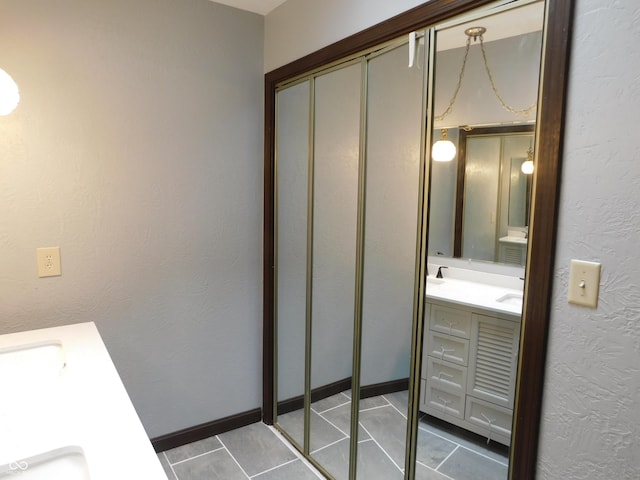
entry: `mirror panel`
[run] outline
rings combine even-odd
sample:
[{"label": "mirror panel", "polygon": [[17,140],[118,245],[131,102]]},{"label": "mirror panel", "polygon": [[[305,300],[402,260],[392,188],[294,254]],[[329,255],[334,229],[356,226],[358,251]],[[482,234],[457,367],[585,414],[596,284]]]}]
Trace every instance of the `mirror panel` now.
[{"label": "mirror panel", "polygon": [[277,367],[276,403],[277,407],[276,421],[302,449],[304,442],[304,420],[303,403],[305,384],[305,356],[307,233],[308,178],[309,140],[310,80],[277,92],[276,131],[276,202],[277,222],[276,229],[277,267],[276,271]]},{"label": "mirror panel", "polygon": [[411,337],[413,321],[413,298],[416,263],[416,247],[419,194],[424,47],[419,48],[415,68],[407,68],[408,48],[406,44],[368,59],[366,151],[366,213],[365,217],[360,396],[357,479],[382,480],[402,479],[404,470],[408,399],[407,393],[411,356]]},{"label": "mirror panel", "polygon": [[310,454],[336,478],[348,478],[349,440],[351,413],[350,395],[352,370],[356,264],[361,82],[361,65],[357,63],[319,76],[315,80],[314,167],[311,337],[311,383]]},{"label": "mirror panel", "polygon": [[[533,135],[526,136],[510,136],[503,139],[504,143],[503,164],[502,169],[508,178],[508,185],[502,184],[503,201],[507,206],[508,211],[506,215],[502,214],[501,218],[507,218],[507,227],[518,228],[528,227],[531,201],[532,179],[532,173],[526,173],[523,169],[527,161],[533,162],[529,152],[533,153]],[[506,159],[511,159],[507,163]]]},{"label": "mirror panel", "polygon": [[[563,109],[567,78],[568,50],[574,1],[547,0],[549,27],[545,35],[545,80],[542,97],[548,102],[540,112],[538,131],[542,134],[536,143],[536,206],[532,217],[538,221],[532,223],[530,253],[532,261],[528,268],[526,297],[536,299],[526,302],[527,335],[522,337],[522,354],[520,360],[528,375],[519,377],[517,406],[518,410],[517,421],[519,435],[511,439],[513,452],[512,478],[529,478],[535,473],[539,412],[533,405],[542,395],[544,373],[544,343],[549,322],[543,313],[552,293],[548,279],[552,277],[553,262],[548,257],[548,246],[553,244],[555,235],[558,177],[561,161]],[[274,190],[280,188],[272,182],[275,169],[274,144],[280,139],[270,133],[276,131],[270,119],[275,117],[275,93],[281,84],[302,75],[314,75],[310,70],[343,61],[357,51],[368,51],[376,42],[433,24],[443,18],[459,16],[461,12],[471,12],[465,18],[478,17],[473,8],[491,6],[490,0],[454,0],[450,2],[428,2],[390,21],[373,27],[266,75],[265,107],[267,122],[265,133],[265,255],[264,268],[265,290],[265,386],[264,390],[265,422],[269,423],[273,398],[269,390],[281,384],[269,381],[274,372],[272,362],[282,360],[270,355],[275,333],[272,303],[282,300],[273,295],[277,284],[271,270],[278,264],[273,259],[285,249],[273,249],[277,215],[274,205]],[[477,270],[505,270],[506,266],[466,259],[445,258],[453,255],[453,216],[456,190],[456,170],[438,168],[445,165],[455,165],[455,161],[447,164],[431,165],[429,212],[430,223],[423,233],[428,237],[430,277],[434,277],[433,260],[444,260],[461,268],[477,266]],[[416,467],[416,478],[437,478],[444,472],[440,449],[434,439],[447,440],[445,433],[424,436],[425,426],[421,421],[419,426],[409,425],[421,432],[417,444],[410,438],[412,446],[418,449],[418,464],[409,464],[408,478],[414,478],[410,470]],[[440,122],[433,131],[436,138],[440,127],[449,127],[449,137],[457,141],[459,126],[484,125],[487,119],[463,118],[449,124]],[[415,381],[423,387],[422,392],[412,390],[412,416],[418,415],[418,404],[425,398],[428,370],[423,369],[421,377]],[[412,345],[419,351],[422,347],[422,323],[416,320],[417,334]],[[519,21],[503,22],[521,35],[526,32]],[[427,278],[427,296],[435,294],[438,283]],[[501,2],[494,11],[531,2]],[[426,337],[432,310],[428,303],[424,316]],[[511,79],[516,78],[522,70],[512,62]],[[435,100],[445,106],[450,98],[450,90],[442,101],[437,91]],[[509,90],[495,74],[496,83],[503,94]],[[490,123],[522,123],[523,119],[511,120],[491,120]],[[501,184],[502,193],[508,190],[502,183],[511,181],[503,173]],[[434,234],[444,232],[441,243],[434,241]],[[503,477],[486,471],[484,476],[491,479]],[[500,214],[509,201],[501,197]],[[473,114],[489,112],[488,108],[473,110]],[[455,88],[456,80],[449,78],[446,82]],[[442,179],[437,170],[445,170],[448,174]],[[445,30],[438,32],[438,39],[443,41]],[[410,449],[409,458],[413,459],[416,450]],[[449,221],[445,228],[438,228],[443,221]],[[486,324],[495,329],[501,323]],[[480,477],[481,471],[474,468],[473,473]],[[511,80],[515,87],[524,83]],[[455,478],[455,472],[449,472],[448,478]],[[507,302],[514,301],[516,297],[506,297]],[[444,46],[439,42],[439,50],[447,50]],[[509,224],[521,223],[514,218]],[[444,329],[457,330],[451,325]],[[435,207],[441,199],[442,207]],[[480,402],[469,402],[472,407]],[[501,68],[492,66],[494,72]],[[442,111],[436,108],[436,116]]]},{"label": "mirror panel", "polygon": [[496,225],[498,205],[498,189],[500,172],[501,142],[498,137],[487,136],[467,138],[467,142],[464,181],[463,229],[462,234],[463,243],[462,256],[478,260],[495,261],[496,237]]},{"label": "mirror panel", "polygon": [[[499,256],[501,238],[514,228],[519,228],[524,238],[526,226],[509,225],[509,211],[519,211],[521,223],[526,213],[525,190],[511,196],[511,164],[526,156],[531,140],[536,109],[532,108],[528,115],[515,110],[528,110],[537,100],[543,18],[543,2],[486,10],[486,16],[472,12],[474,19],[436,28],[433,141],[440,140],[442,129],[447,129],[449,139],[456,142],[457,154],[449,164],[432,161],[429,189],[428,267],[425,296],[419,403],[420,417],[416,450],[416,479],[437,478],[464,478],[464,472],[474,472],[474,478],[506,479],[508,475],[508,453],[511,437],[522,307],[524,271],[520,262],[517,266],[495,265],[506,260]],[[466,29],[479,26],[487,27],[482,39],[467,41]],[[513,131],[504,135],[482,130],[507,123]],[[527,129],[526,136],[520,134],[519,128]],[[521,183],[514,175],[513,185]]]},{"label": "mirror panel", "polygon": [[[453,257],[454,231],[456,200],[457,156],[451,162],[431,162],[431,176],[433,180],[429,188],[430,195],[429,206],[429,239],[428,243],[429,255],[447,257]],[[458,148],[458,157],[460,156],[459,139],[459,129],[448,129],[448,137]],[[441,129],[434,129],[434,139],[439,139],[441,135]]]},{"label": "mirror panel", "polygon": [[[457,153],[452,162],[432,162],[430,208],[429,255],[434,256],[470,258],[476,260],[497,261],[496,248],[498,244],[501,213],[499,208],[508,204],[497,199],[494,206],[493,197],[489,203],[483,199],[484,205],[471,205],[464,201],[465,187],[459,180],[461,172],[451,164],[458,165],[465,148],[459,138],[468,130],[493,126],[518,124],[534,125],[542,44],[543,2],[535,2],[454,27],[440,29],[437,33],[437,46],[434,94],[434,141],[439,140],[443,128],[447,129],[448,137],[457,146]],[[495,193],[501,178],[501,168],[480,167],[476,164],[472,172],[479,182],[488,182],[487,174],[495,175],[487,185]],[[456,208],[460,211],[465,208],[482,210],[484,217],[464,218],[471,226],[479,228],[476,232],[465,229],[464,241],[461,233],[464,227],[461,223],[456,224]],[[479,40],[471,40],[466,63],[464,61],[467,36],[463,30],[481,25],[487,29],[483,36],[486,62],[483,57]],[[506,109],[493,91],[494,85],[503,102],[514,111]],[[468,246],[467,253],[463,253],[462,241]],[[464,74],[460,82],[460,73],[464,62]],[[481,186],[472,179],[473,189]],[[493,84],[485,70],[489,67]],[[494,235],[489,235],[490,225],[493,225]],[[458,223],[464,219],[459,213]]]}]

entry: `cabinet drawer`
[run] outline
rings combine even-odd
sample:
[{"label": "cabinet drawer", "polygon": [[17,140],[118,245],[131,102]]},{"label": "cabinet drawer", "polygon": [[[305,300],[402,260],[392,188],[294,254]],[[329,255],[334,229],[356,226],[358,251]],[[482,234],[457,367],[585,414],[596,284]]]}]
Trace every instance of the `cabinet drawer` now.
[{"label": "cabinet drawer", "polygon": [[462,419],[464,418],[465,404],[465,394],[460,395],[448,392],[437,388],[427,383],[424,400],[421,402],[423,406],[423,411],[443,419],[444,415],[450,415]]},{"label": "cabinet drawer", "polygon": [[430,329],[438,332],[469,339],[471,330],[471,312],[446,307],[434,304],[432,304],[430,311]]},{"label": "cabinet drawer", "polygon": [[438,360],[432,357],[428,357],[427,366],[427,382],[436,388],[460,395],[465,395],[467,377],[467,368],[444,361]]},{"label": "cabinet drawer", "polygon": [[475,398],[467,395],[466,402],[465,419],[475,425],[481,428],[481,434],[489,438],[499,440],[501,436],[508,441],[511,435],[512,421],[512,411],[506,408]]},{"label": "cabinet drawer", "polygon": [[428,356],[443,360],[467,367],[469,347],[469,340],[430,331],[428,341],[427,348]]}]

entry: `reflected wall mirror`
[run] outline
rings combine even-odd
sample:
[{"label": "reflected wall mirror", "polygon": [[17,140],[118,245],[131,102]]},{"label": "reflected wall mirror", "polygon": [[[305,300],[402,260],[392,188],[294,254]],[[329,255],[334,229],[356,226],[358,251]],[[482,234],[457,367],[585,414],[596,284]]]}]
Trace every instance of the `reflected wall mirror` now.
[{"label": "reflected wall mirror", "polygon": [[[428,462],[438,455],[429,425],[463,431],[473,440],[489,441],[496,453],[508,454],[509,478],[534,478],[554,243],[564,92],[572,2],[435,0],[265,75],[264,389],[263,420],[275,426],[330,479],[422,478],[436,468]],[[473,197],[471,165],[488,149],[497,168],[494,214],[472,214],[469,205],[482,203]],[[473,68],[483,68],[477,42],[469,48],[468,73],[473,88],[462,85],[451,104],[465,47],[460,29],[481,22],[487,27],[483,45],[494,79],[483,87]],[[472,278],[501,277],[491,305],[453,305],[445,289],[470,279],[458,276],[470,269]],[[438,165],[430,161],[430,147],[444,127],[458,143],[457,159],[447,165],[455,185],[438,180]],[[464,246],[466,216],[471,232],[478,215],[493,224],[491,256],[481,258]],[[512,118],[499,103],[493,110],[484,103],[497,87],[501,98],[520,103],[519,88],[530,92],[537,107],[531,119]],[[527,240],[518,262],[500,252],[499,240],[510,236]],[[529,178],[518,173],[530,150],[536,166]],[[524,81],[500,83],[506,70],[512,80],[520,73]],[[461,220],[459,256],[456,251],[458,216]],[[498,370],[487,368],[499,350]],[[535,11],[537,27],[530,28],[529,13]],[[448,105],[454,105],[446,119],[439,118]],[[413,51],[414,69],[406,66]],[[496,35],[508,25],[513,31]]]},{"label": "reflected wall mirror", "polygon": [[[525,265],[533,176],[527,169],[526,162],[532,162],[535,124],[476,128],[467,126],[460,129],[458,135],[458,160],[455,169],[435,165],[432,174],[432,184],[438,184],[439,196],[431,201],[432,209],[454,210],[449,220],[438,216],[439,221],[431,223],[429,243],[430,255],[445,255],[442,251],[453,251],[452,257],[521,265]],[[443,191],[456,192],[447,196]],[[452,231],[454,245],[450,245]]]},{"label": "reflected wall mirror", "polygon": [[[533,159],[534,125],[520,129],[513,127],[503,127],[463,130],[460,136],[463,147],[458,175],[458,193],[456,201],[456,229],[454,237],[454,255],[474,259],[521,265],[525,265],[528,227],[528,213],[530,209],[531,175],[521,169],[530,154]],[[519,129],[529,133],[518,133]]]}]

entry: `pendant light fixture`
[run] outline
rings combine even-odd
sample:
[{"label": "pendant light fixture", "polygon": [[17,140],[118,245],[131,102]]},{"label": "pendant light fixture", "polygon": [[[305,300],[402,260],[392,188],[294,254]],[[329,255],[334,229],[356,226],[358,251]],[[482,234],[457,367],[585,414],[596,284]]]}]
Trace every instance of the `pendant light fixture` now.
[{"label": "pendant light fixture", "polygon": [[2,69],[0,69],[0,116],[8,115],[16,108],[20,100],[19,90],[16,83],[9,74]]},{"label": "pendant light fixture", "polygon": [[533,155],[533,151],[531,147],[530,147],[527,152],[527,159],[526,161],[522,163],[521,168],[522,173],[527,174],[527,175],[532,174],[534,170]]},{"label": "pendant light fixture", "polygon": [[[472,39],[475,42],[479,40],[483,61],[485,71],[494,94],[503,108],[513,114],[528,118],[537,106],[537,101],[527,107],[520,109],[515,108],[506,103],[496,86],[491,72],[488,63],[486,52],[484,47],[483,36],[487,31],[485,27],[479,26],[467,28],[464,32],[467,37],[465,51],[456,87],[447,107],[441,115],[434,116],[434,121],[443,121],[452,111],[462,84],[466,67]],[[432,147],[432,158],[437,161],[449,161],[453,159],[456,151],[455,146],[451,141],[446,138],[447,129],[443,127],[441,139],[434,143]],[[527,167],[533,171],[533,161]],[[449,145],[442,143],[446,141]],[[448,154],[441,153],[446,151]]]},{"label": "pendant light fixture", "polygon": [[441,139],[434,143],[432,150],[432,157],[434,161],[442,162],[446,162],[450,161],[455,157],[456,153],[456,148],[453,142],[448,139],[448,132],[446,128],[442,128],[441,131]]}]

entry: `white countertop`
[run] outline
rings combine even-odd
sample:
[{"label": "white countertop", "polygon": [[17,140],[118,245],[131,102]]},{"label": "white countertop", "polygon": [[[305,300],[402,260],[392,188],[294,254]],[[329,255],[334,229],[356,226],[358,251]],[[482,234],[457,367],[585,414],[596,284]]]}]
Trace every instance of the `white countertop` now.
[{"label": "white countertop", "polygon": [[[521,316],[522,308],[522,290],[503,285],[498,285],[455,278],[438,279],[431,275],[427,278],[426,293],[427,300],[441,300],[473,308],[478,308],[492,312]],[[506,297],[506,301],[499,302],[498,299]]]},{"label": "white countertop", "polygon": [[499,237],[499,242],[508,243],[514,243],[524,245],[526,245],[528,242],[527,238],[522,237],[510,236]]},{"label": "white countertop", "polygon": [[[14,463],[61,447],[76,446],[82,448],[91,480],[167,480],[166,476],[94,323],[90,322],[78,324],[4,335],[0,335],[0,439],[0,466]],[[9,355],[12,347],[40,342],[38,357],[30,358],[28,352],[18,363],[18,355]],[[28,469],[28,465],[23,462],[22,466]],[[27,478],[47,478],[35,476]]]}]

